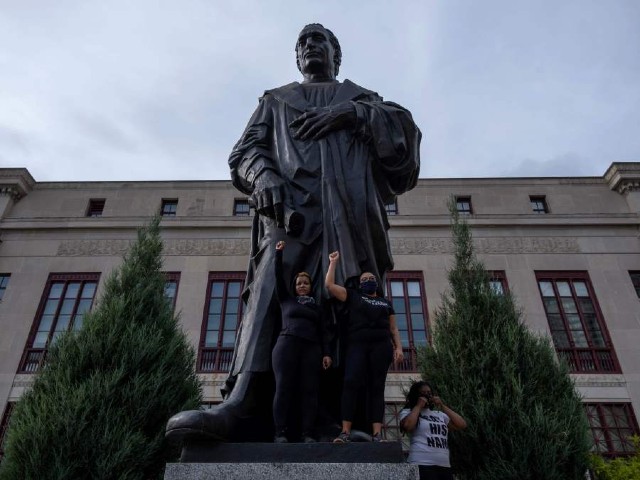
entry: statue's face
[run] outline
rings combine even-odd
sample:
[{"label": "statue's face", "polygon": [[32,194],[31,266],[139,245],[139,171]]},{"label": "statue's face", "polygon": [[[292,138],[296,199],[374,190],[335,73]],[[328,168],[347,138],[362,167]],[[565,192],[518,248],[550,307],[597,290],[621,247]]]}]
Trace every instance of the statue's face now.
[{"label": "statue's face", "polygon": [[307,29],[303,29],[299,36],[296,48],[298,63],[303,74],[308,73],[325,74],[328,76],[335,78],[334,69],[334,49],[325,30],[318,27],[312,27]]}]

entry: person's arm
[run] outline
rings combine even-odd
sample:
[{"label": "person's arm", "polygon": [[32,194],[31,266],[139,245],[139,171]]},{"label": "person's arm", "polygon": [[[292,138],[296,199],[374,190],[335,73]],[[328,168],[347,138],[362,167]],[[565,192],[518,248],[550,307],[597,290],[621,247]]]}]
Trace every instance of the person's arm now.
[{"label": "person's arm", "polygon": [[394,363],[398,364],[404,360],[403,348],[401,342],[400,336],[395,317],[392,313],[389,318],[390,322],[389,322],[392,340],[394,347],[393,357]]},{"label": "person's arm", "polygon": [[339,260],[339,252],[335,251],[329,255],[329,264],[325,280],[325,286],[333,297],[342,302],[345,302],[347,298],[347,290],[343,286],[335,284],[335,272],[338,260]]},{"label": "person's arm", "polygon": [[276,244],[275,265],[276,290],[276,294],[280,302],[289,297],[290,296],[285,282],[283,276],[283,269],[282,262],[283,252],[285,245],[285,241],[280,241]]},{"label": "person's arm", "polygon": [[445,404],[439,396],[433,396],[432,400],[436,407],[437,407],[449,417],[450,421],[448,426],[452,430],[464,430],[467,426],[465,419]]},{"label": "person's arm", "polygon": [[318,334],[320,339],[322,352],[323,356],[322,361],[322,367],[326,370],[332,366],[332,360],[329,342],[328,332],[327,325],[327,319],[328,309],[326,306],[320,308],[318,330]]},{"label": "person's arm", "polygon": [[420,412],[425,407],[427,403],[427,399],[424,397],[419,397],[417,403],[411,410],[408,416],[401,420],[400,425],[401,430],[407,433],[412,433],[415,429],[417,425]]}]

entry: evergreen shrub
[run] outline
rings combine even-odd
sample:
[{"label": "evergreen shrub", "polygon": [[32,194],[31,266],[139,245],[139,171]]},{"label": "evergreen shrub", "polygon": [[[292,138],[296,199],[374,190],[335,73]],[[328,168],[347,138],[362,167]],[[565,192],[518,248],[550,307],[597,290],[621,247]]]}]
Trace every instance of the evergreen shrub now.
[{"label": "evergreen shrub", "polygon": [[125,256],[124,262],[107,278],[103,294],[92,311],[85,315],[83,327],[79,331],[63,334],[49,349],[46,364],[36,376],[33,386],[16,404],[7,434],[5,457],[0,468],[0,479],[145,479],[161,477],[165,463],[172,453],[163,440],[166,421],[178,411],[198,408],[201,402],[201,388],[194,371],[196,354],[179,326],[171,304],[164,296],[165,277],[162,271],[160,226],[158,216],[148,226],[139,230],[137,240]]},{"label": "evergreen shrub", "polygon": [[548,339],[534,333],[523,324],[521,312],[511,295],[497,293],[490,287],[488,275],[483,264],[475,255],[470,227],[458,215],[454,202],[450,202],[455,263],[449,274],[450,290],[443,297],[441,306],[436,313],[433,331],[433,348],[422,349],[419,354],[421,376],[432,383],[444,401],[464,417],[468,424],[467,430],[450,432],[451,461],[459,479],[472,480],[583,480],[588,466],[589,438],[586,416],[565,364],[559,362]]}]

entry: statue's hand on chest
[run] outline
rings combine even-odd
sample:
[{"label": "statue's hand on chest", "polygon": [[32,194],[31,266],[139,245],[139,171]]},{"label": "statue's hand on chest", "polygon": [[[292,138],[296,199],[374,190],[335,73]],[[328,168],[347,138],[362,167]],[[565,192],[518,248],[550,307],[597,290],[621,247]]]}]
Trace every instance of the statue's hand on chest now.
[{"label": "statue's hand on chest", "polygon": [[350,102],[345,102],[337,105],[333,105],[317,108],[303,114],[289,124],[294,138],[304,141],[309,140],[319,140],[334,131],[354,128],[356,121],[356,113],[355,108]]}]

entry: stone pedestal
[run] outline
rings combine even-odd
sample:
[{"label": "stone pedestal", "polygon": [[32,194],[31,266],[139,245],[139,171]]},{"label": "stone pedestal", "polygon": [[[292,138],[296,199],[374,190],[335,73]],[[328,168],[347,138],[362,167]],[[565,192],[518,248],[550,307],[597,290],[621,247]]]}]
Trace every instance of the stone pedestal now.
[{"label": "stone pedestal", "polygon": [[250,479],[263,480],[283,480],[287,479],[304,480],[320,479],[325,480],[333,479],[348,480],[419,480],[418,466],[405,463],[398,464],[390,463],[235,463],[181,463],[179,464],[167,464],[164,480],[246,480]]},{"label": "stone pedestal", "polygon": [[222,443],[203,441],[189,441],[184,445],[180,463],[166,465],[165,480],[201,480],[290,479],[321,479],[326,480],[335,478],[361,480],[389,479],[414,480],[418,479],[418,466],[406,464],[400,442],[360,443],[356,442],[339,444],[321,442],[312,444],[292,443],[283,444],[263,443]]}]

